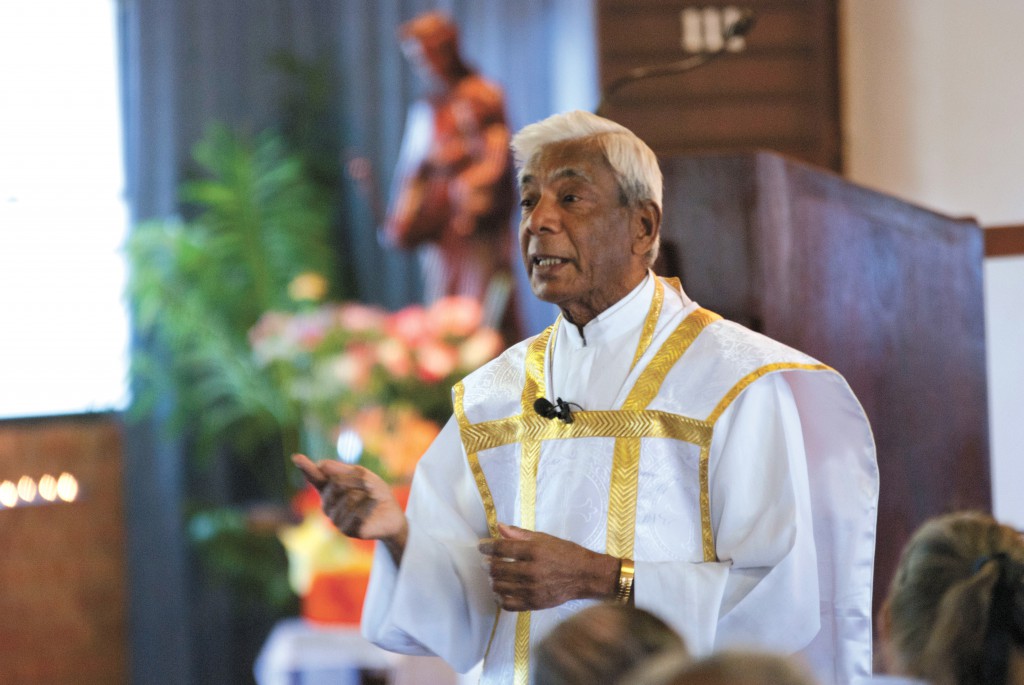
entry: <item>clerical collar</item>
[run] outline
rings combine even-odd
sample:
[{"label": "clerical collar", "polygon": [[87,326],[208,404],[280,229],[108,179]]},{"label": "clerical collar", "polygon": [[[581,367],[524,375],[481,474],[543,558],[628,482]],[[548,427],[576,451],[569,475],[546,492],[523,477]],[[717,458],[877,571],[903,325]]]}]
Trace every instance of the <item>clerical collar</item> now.
[{"label": "clerical collar", "polygon": [[652,274],[649,270],[643,280],[628,294],[595,317],[584,326],[582,335],[578,327],[565,320],[560,327],[563,332],[563,340],[573,349],[578,349],[586,346],[615,338],[633,331],[642,325],[647,313],[647,306],[632,306],[638,303],[649,303],[653,296],[654,284]]}]

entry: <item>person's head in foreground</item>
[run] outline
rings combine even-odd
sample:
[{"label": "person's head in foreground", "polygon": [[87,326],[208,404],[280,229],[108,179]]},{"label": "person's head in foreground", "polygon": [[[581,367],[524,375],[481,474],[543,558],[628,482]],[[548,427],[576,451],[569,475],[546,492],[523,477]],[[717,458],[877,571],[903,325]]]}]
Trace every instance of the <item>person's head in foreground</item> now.
[{"label": "person's head in foreground", "polygon": [[667,659],[650,659],[625,678],[618,681],[618,685],[816,685],[816,681],[805,667],[790,657],[766,652],[727,650],[681,665],[674,665]]},{"label": "person's head in foreground", "polygon": [[523,259],[532,290],[542,300],[558,305],[569,321],[581,327],[630,292],[642,280],[658,254],[662,200],[662,175],[654,152],[641,140],[622,125],[586,112],[576,111],[553,116],[524,128],[511,139],[518,173],[522,213],[519,234]]},{"label": "person's head in foreground", "polygon": [[889,672],[925,680],[937,685],[999,685],[1024,683],[1024,539],[1019,532],[982,513],[964,512],[941,516],[928,521],[913,535],[902,556],[880,615],[879,630],[882,642],[882,654]]},{"label": "person's head in foreground", "polygon": [[588,607],[571,616],[551,630],[537,646],[535,653],[536,670],[535,685],[583,685],[612,682],[641,661],[653,655],[669,653],[687,658],[687,650],[683,639],[661,619],[649,612],[630,605],[603,603]]}]

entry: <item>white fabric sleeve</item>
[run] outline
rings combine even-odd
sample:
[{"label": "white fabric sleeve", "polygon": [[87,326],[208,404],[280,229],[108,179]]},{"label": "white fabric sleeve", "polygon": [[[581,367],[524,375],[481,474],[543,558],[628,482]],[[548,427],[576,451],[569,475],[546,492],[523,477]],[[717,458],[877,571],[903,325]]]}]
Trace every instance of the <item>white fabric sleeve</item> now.
[{"label": "white fabric sleeve", "polygon": [[718,561],[694,564],[678,562],[636,562],[634,593],[637,605],[659,613],[684,636],[692,652],[699,655],[725,647],[753,646],[788,653],[799,651],[817,632],[820,626],[818,580],[807,473],[799,413],[791,391],[781,374],[770,374],[746,388],[717,421],[709,457],[709,481],[712,523]]},{"label": "white fabric sleeve", "polygon": [[485,513],[462,447],[456,422],[451,419],[420,461],[414,476],[407,512],[409,533],[401,564],[397,568],[382,542],[377,544],[371,577],[363,609],[362,630],[367,639],[385,649],[406,654],[439,656],[461,672],[468,671],[482,659],[495,620],[496,606],[477,547],[478,539],[488,536]]}]

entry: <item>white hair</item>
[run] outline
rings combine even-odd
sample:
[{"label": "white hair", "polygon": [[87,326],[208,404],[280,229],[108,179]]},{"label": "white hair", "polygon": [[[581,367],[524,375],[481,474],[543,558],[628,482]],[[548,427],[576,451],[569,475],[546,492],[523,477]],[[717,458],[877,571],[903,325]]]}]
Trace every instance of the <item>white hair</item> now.
[{"label": "white hair", "polygon": [[[576,110],[551,116],[539,122],[526,126],[513,136],[511,144],[520,182],[526,165],[540,150],[551,144],[564,141],[592,141],[598,146],[614,173],[625,204],[639,205],[646,201],[653,201],[660,211],[662,207],[663,177],[655,154],[646,143],[630,130],[618,123],[585,111]],[[660,231],[654,244],[646,256],[647,266],[653,265],[660,249]]]},{"label": "white hair", "polygon": [[650,200],[662,209],[662,174],[655,154],[639,137],[622,125],[588,112],[577,110],[551,116],[541,121],[524,127],[512,138],[511,145],[520,177],[525,166],[536,153],[546,146],[557,142],[573,140],[592,140],[598,145],[615,174],[621,189],[630,202],[637,203]]}]

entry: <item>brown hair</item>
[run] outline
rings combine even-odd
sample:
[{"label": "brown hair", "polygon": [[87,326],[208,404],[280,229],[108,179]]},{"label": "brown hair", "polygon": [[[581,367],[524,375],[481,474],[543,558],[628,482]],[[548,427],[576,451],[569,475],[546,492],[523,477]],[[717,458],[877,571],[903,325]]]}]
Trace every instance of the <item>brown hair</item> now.
[{"label": "brown hair", "polygon": [[666,685],[815,685],[816,681],[805,666],[791,657],[773,653],[737,650],[726,650],[704,658],[683,669],[676,677],[666,682]]},{"label": "brown hair", "polygon": [[976,512],[961,512],[938,517],[927,522],[916,532],[904,550],[883,609],[883,631],[888,633],[887,653],[899,663],[889,665],[909,675],[926,679],[938,685],[1004,685],[1014,652],[1024,647],[1024,540],[1019,532],[994,520],[991,516]]},{"label": "brown hair", "polygon": [[687,651],[682,637],[663,621],[652,613],[629,605],[603,603],[585,608],[557,625],[538,644],[535,654],[535,685],[581,685],[614,681],[645,658],[657,654],[672,652],[686,655]]}]

